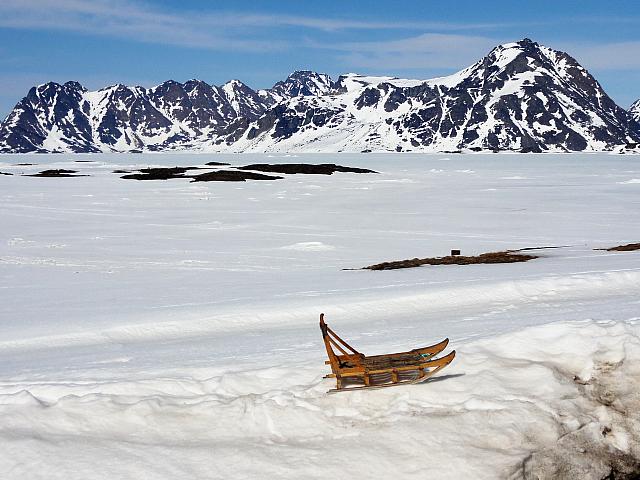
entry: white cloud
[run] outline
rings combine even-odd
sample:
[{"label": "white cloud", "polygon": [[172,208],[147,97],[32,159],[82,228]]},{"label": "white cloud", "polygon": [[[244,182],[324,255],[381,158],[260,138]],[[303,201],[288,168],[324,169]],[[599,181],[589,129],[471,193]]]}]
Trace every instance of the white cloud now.
[{"label": "white cloud", "polygon": [[[210,11],[173,11],[159,8],[150,3],[133,2],[129,0],[0,0],[0,27],[61,30],[129,39],[145,42],[217,50],[272,51],[284,50],[292,47],[287,40],[277,39],[271,34],[275,28],[293,27],[324,32],[347,30],[429,31],[434,32],[411,37],[386,41],[369,41],[331,44],[306,43],[310,47],[337,51],[344,64],[357,68],[392,68],[413,69],[462,68],[479,58],[495,45],[509,39],[498,39],[480,35],[472,35],[467,32],[519,26],[514,23],[456,23],[421,21],[374,21],[349,18],[326,18],[306,16]],[[573,55],[587,67],[595,69],[640,69],[640,40],[600,44],[583,42],[550,44],[551,48],[561,48]],[[593,22],[592,18],[575,19],[578,23]]]},{"label": "white cloud", "polygon": [[355,68],[418,69],[462,69],[481,58],[492,48],[501,42],[495,38],[450,34],[440,34],[428,33],[417,36],[398,40],[367,42],[352,42],[329,45],[314,44],[318,48],[325,48],[341,52],[341,58],[344,63]]},{"label": "white cloud", "polygon": [[600,44],[582,42],[578,43],[559,43],[556,48],[563,50],[573,57],[582,65],[587,69],[602,70],[635,70],[640,68],[640,41],[627,41],[623,42],[602,43]]},{"label": "white cloud", "polygon": [[191,13],[183,14],[173,14],[119,0],[107,2],[102,0],[88,1],[66,0],[3,0],[0,4],[0,26],[14,28],[26,28],[64,30],[89,34],[131,39],[144,42],[202,48],[203,49],[275,50],[287,47],[284,43],[272,39],[248,38],[243,35],[231,35],[229,31],[231,23],[226,23],[224,18]]},{"label": "white cloud", "polygon": [[[310,47],[338,51],[342,62],[349,68],[392,69],[463,69],[483,57],[495,46],[505,42],[521,40],[518,38],[501,38],[476,35],[466,35],[446,33],[426,33],[408,38],[381,41],[350,42],[329,44],[325,43],[309,42]],[[614,42],[605,43],[585,42],[576,43],[551,41],[542,43],[551,48],[567,52],[586,68],[599,71],[608,70],[640,70],[640,41]]]},{"label": "white cloud", "polygon": [[325,18],[289,15],[259,14],[208,11],[198,12],[161,10],[149,4],[133,3],[129,0],[1,0],[0,5],[0,26],[14,28],[54,29],[132,39],[140,41],[210,49],[271,50],[283,49],[289,46],[287,42],[266,38],[265,34],[268,29],[287,27],[297,27],[328,32],[338,30],[378,30],[411,29],[445,31],[494,28],[498,24],[463,24],[440,22],[424,22],[416,21],[394,22],[367,21],[344,18]]}]

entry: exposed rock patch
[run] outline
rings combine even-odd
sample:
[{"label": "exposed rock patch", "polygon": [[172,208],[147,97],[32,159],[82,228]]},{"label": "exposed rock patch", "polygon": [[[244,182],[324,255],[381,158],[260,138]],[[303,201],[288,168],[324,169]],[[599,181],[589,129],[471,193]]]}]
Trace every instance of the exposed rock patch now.
[{"label": "exposed rock patch", "polygon": [[539,257],[536,256],[514,253],[511,251],[505,251],[501,252],[491,252],[482,254],[475,256],[460,256],[462,255],[428,258],[416,258],[398,261],[383,262],[365,267],[362,269],[377,270],[388,270],[418,267],[424,265],[459,265],[482,264],[510,263],[525,262]]},{"label": "exposed rock patch", "polygon": [[167,168],[147,168],[141,169],[134,173],[122,170],[117,170],[113,173],[128,173],[120,178],[126,179],[145,180],[166,180],[176,178],[189,178],[193,182],[206,182],[215,181],[238,182],[249,180],[277,180],[284,177],[267,175],[248,171],[226,170],[219,170],[193,175],[187,174],[191,170],[198,170],[202,167],[169,167]]},{"label": "exposed rock patch", "polygon": [[188,178],[185,174],[188,170],[198,168],[196,167],[169,167],[167,168],[145,168],[138,170],[139,173],[125,175],[120,178],[124,179],[147,180],[165,180],[173,178]]},{"label": "exposed rock patch", "polygon": [[336,172],[361,173],[379,173],[372,170],[352,167],[348,167],[332,164],[252,164],[247,166],[237,167],[241,170],[251,170],[269,172],[288,174],[314,174],[331,175]]},{"label": "exposed rock patch", "polygon": [[225,170],[221,170],[217,171],[204,173],[191,177],[193,178],[192,182],[208,182],[213,181],[236,182],[243,182],[247,180],[276,180],[281,179],[284,177],[260,174],[252,172]]},{"label": "exposed rock patch", "polygon": [[632,244],[621,245],[608,248],[604,249],[597,249],[595,250],[616,251],[631,251],[640,250],[640,243],[630,243]]},{"label": "exposed rock patch", "polygon": [[52,169],[50,170],[45,170],[40,172],[36,174],[26,175],[24,176],[37,177],[84,177],[89,175],[77,175],[77,171],[73,170],[61,169]]}]

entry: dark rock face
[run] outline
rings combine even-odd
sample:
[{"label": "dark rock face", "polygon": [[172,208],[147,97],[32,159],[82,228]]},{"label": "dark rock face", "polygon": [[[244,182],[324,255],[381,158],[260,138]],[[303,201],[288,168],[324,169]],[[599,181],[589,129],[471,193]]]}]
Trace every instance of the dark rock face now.
[{"label": "dark rock face", "polygon": [[370,107],[375,105],[379,102],[381,97],[381,93],[378,89],[370,88],[366,88],[362,94],[357,98],[355,104],[356,108],[360,109],[364,107]]},{"label": "dark rock face", "polygon": [[331,175],[336,172],[365,173],[379,173],[372,170],[352,167],[348,167],[332,164],[253,164],[237,168],[240,170],[250,170],[290,174],[314,174]]},{"label": "dark rock face", "polygon": [[634,120],[640,123],[640,99],[634,102],[631,106],[629,110],[629,112]]},{"label": "dark rock face", "polygon": [[640,100],[626,112],[612,101],[594,78],[569,55],[524,39],[518,42],[498,46],[473,65],[450,77],[425,81],[407,81],[385,77],[340,76],[334,83],[328,75],[298,70],[270,89],[255,91],[236,79],[217,87],[195,79],[182,83],[170,80],[150,89],[117,85],[90,93],[77,82],[49,83],[32,88],[0,126],[0,152],[38,152],[159,151],[194,148],[222,151],[442,151],[481,150],[523,152],[609,150],[640,144]]},{"label": "dark rock face", "polygon": [[131,88],[121,85],[99,91],[104,94],[103,101],[106,105],[96,130],[100,143],[114,148],[120,142],[139,148],[145,146],[140,135],[149,136],[165,133],[170,129],[171,123],[162,113],[151,104],[144,89],[136,87]]}]

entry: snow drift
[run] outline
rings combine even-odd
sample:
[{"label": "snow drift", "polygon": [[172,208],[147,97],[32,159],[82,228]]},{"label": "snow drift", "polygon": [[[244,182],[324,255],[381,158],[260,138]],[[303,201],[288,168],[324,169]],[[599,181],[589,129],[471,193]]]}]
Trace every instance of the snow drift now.
[{"label": "snow drift", "polygon": [[320,357],[294,365],[255,366],[221,374],[207,368],[157,376],[151,373],[120,379],[114,369],[104,378],[87,379],[81,372],[66,372],[60,380],[7,378],[0,383],[0,464],[4,478],[51,478],[85,479],[194,477],[198,478],[318,478],[334,477],[387,478],[392,475],[404,478],[560,478],[598,479],[640,471],[640,325],[638,320],[560,323],[534,327],[490,339],[457,345],[459,356],[445,373],[422,385],[367,392],[325,393],[333,381],[322,379],[324,369]]}]

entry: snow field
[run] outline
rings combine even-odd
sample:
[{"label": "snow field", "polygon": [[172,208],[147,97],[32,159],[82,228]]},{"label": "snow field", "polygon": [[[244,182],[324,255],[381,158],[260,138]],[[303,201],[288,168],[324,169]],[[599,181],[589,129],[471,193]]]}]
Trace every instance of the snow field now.
[{"label": "snow field", "polygon": [[[593,250],[636,241],[640,238],[639,167],[632,159],[609,155],[367,155],[235,156],[168,155],[0,156],[0,170],[17,174],[0,178],[0,478],[128,479],[223,478],[486,478],[599,478],[636,468],[639,452],[640,253]],[[317,323],[320,311],[340,335],[366,354],[400,351],[450,338],[458,357],[442,373],[423,385],[326,395],[335,381],[322,378],[328,369]],[[378,170],[379,175],[286,176],[285,180],[236,184],[191,184],[181,179],[159,182],[124,181],[110,171],[144,165],[200,165],[212,160],[241,165],[252,163],[335,163]],[[539,246],[563,247],[531,251],[542,257],[523,264],[457,266],[380,272],[343,270],[388,260],[445,255],[454,247],[466,254]],[[48,168],[71,168],[92,176],[66,179],[20,177]]]}]

